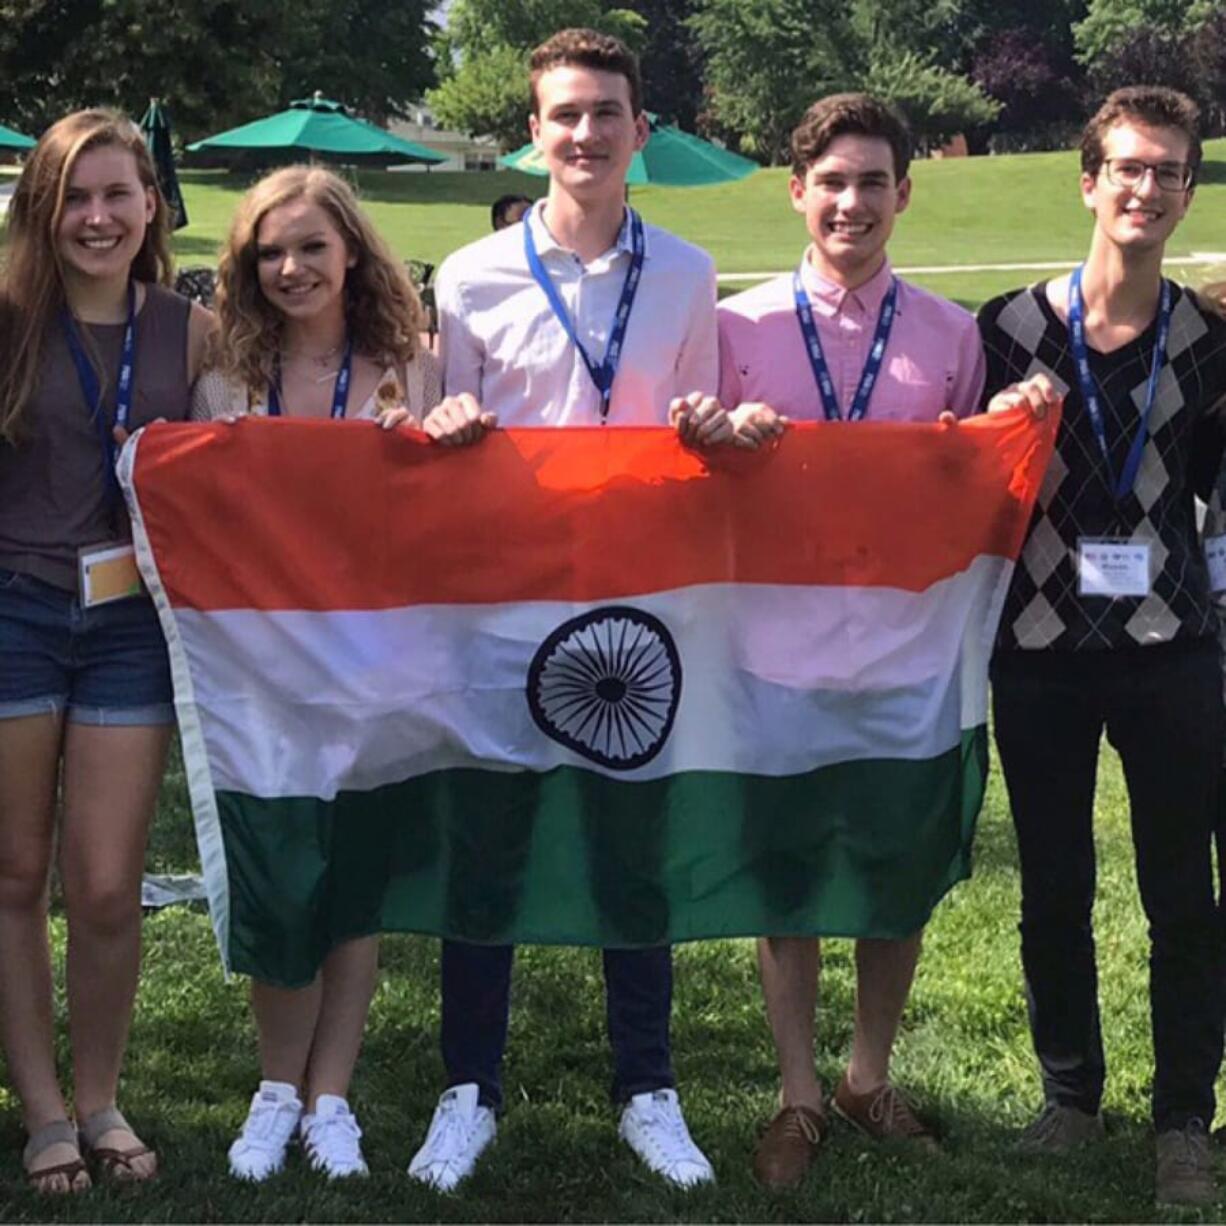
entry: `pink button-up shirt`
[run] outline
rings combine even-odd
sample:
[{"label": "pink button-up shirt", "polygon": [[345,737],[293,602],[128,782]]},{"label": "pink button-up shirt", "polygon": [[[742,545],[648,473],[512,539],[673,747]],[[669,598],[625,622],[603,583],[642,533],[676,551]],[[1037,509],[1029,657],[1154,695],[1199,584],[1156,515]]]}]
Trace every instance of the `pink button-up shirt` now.
[{"label": "pink button-up shirt", "polygon": [[[896,315],[879,376],[868,405],[867,421],[932,421],[947,409],[961,417],[979,410],[985,382],[985,357],[974,316],[955,304],[900,280]],[[824,420],[823,407],[795,311],[791,273],[721,301],[719,308],[720,400],[729,409],[743,402],[762,402],[795,420]],[[844,418],[854,398],[874,338],[879,312],[892,275],[888,262],[869,281],[850,291],[822,278],[805,255],[801,278],[810,300],[821,343]]]}]

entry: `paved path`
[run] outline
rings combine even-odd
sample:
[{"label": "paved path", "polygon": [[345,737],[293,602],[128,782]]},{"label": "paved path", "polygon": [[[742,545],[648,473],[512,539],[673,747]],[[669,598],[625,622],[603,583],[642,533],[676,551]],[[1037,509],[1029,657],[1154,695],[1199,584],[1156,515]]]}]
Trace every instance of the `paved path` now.
[{"label": "paved path", "polygon": [[[894,270],[903,275],[953,274],[1003,271],[1044,271],[1074,268],[1076,260],[1065,261],[959,265],[932,265],[899,267]],[[1226,264],[1226,252],[1195,252],[1188,256],[1167,258],[1164,262],[1173,266]],[[717,280],[724,282],[759,282],[782,274],[776,272],[720,273]]]}]

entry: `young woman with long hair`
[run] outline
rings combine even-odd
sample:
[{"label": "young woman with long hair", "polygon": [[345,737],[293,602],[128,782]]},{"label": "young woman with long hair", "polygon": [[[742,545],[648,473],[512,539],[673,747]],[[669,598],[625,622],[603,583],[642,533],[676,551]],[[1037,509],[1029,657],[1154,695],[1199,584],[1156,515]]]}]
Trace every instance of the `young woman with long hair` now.
[{"label": "young woman with long hair", "polygon": [[[78,1191],[90,1186],[89,1157],[98,1177],[137,1182],[154,1176],[158,1160],[116,1108],[117,1088],[134,1002],[140,964],[140,886],[146,841],[174,720],[166,650],[151,602],[139,589],[113,466],[116,448],[128,432],[156,418],[184,419],[212,318],[170,291],[169,225],[149,154],[134,124],[118,113],[91,109],[69,115],[47,130],[28,160],[10,201],[0,300],[0,1039],[29,1137],[22,1158],[30,1183],[46,1193]],[[48,936],[48,882],[55,844],[57,797],[61,800],[57,861],[67,919],[67,997],[75,1125],[58,1082],[53,1051],[52,977]]]},{"label": "young woman with long hair", "polygon": [[[371,418],[385,427],[419,419],[442,398],[437,360],[421,346],[422,309],[408,276],[362,212],[350,187],[333,173],[318,167],[293,166],[271,173],[252,188],[238,205],[219,263],[217,344],[195,393],[192,414],[197,419],[232,418],[246,414]],[[378,938],[371,936],[343,942],[332,949],[314,981],[304,988],[286,988],[252,980],[251,998],[258,1029],[262,1078],[241,1133],[229,1150],[230,1173],[239,1178],[261,1181],[282,1167],[288,1145],[297,1131],[311,1164],[332,1178],[366,1174],[359,1126],[346,1100],[375,983]]]}]

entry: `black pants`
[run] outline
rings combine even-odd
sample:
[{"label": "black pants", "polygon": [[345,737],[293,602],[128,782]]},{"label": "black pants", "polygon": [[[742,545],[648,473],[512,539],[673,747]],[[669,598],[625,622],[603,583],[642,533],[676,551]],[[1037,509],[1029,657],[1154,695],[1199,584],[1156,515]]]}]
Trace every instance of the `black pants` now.
[{"label": "black pants", "polygon": [[[507,1037],[513,946],[442,942],[442,1052],[449,1086],[476,1082],[481,1103],[497,1111],[502,1106],[501,1065]],[[607,949],[603,951],[608,1031],[614,1058],[613,1098],[624,1102],[635,1094],[674,1086],[669,1035],[672,988],[672,950],[666,946],[646,949]]]},{"label": "black pants", "polygon": [[995,732],[1017,834],[1022,882],[1021,945],[1032,1033],[1048,1100],[1093,1112],[1099,1109],[1105,1075],[1091,914],[1096,886],[1092,812],[1100,738],[1104,728],[1122,760],[1128,790],[1138,881],[1150,933],[1150,992],[1155,1066],[1152,1113],[1157,1130],[1181,1127],[1195,1117],[1209,1124],[1215,1112],[1214,1083],[1222,1057],[1224,964],[1214,900],[1210,850],[1223,739],[1222,691],[1216,642],[1202,641],[1107,652],[1064,653],[1029,651],[997,654],[992,669]]}]

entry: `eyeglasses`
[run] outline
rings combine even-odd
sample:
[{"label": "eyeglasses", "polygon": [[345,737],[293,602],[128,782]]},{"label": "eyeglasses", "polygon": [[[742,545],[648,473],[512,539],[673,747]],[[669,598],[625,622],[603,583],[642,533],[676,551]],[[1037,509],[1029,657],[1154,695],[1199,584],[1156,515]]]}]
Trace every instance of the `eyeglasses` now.
[{"label": "eyeglasses", "polygon": [[1155,181],[1160,189],[1167,192],[1177,192],[1185,190],[1191,185],[1193,174],[1192,168],[1184,163],[1168,162],[1154,164],[1131,158],[1113,158],[1104,160],[1103,167],[1109,182],[1116,186],[1131,189],[1139,187],[1149,172],[1153,172]]}]

